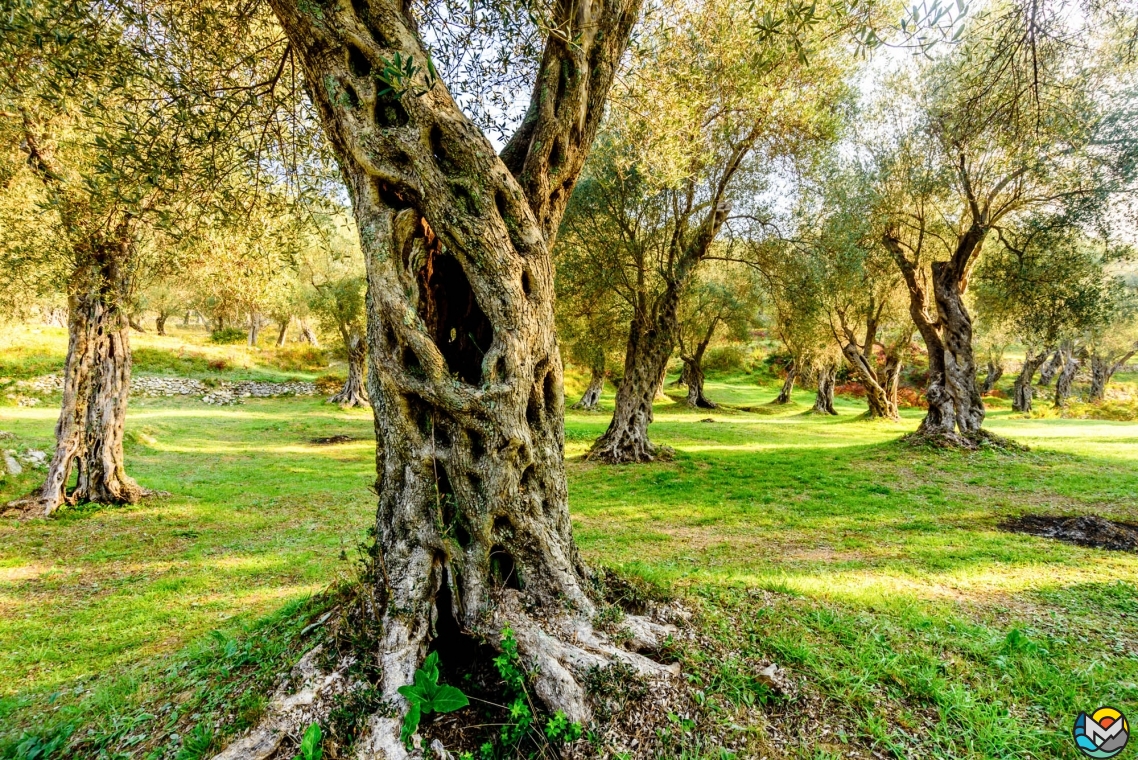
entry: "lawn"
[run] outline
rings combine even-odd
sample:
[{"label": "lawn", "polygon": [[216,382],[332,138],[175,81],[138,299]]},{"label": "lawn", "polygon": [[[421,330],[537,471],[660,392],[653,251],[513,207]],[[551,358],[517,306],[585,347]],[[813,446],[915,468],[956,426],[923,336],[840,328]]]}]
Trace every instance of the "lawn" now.
[{"label": "lawn", "polygon": [[[1138,715],[1138,555],[1090,549],[997,530],[1002,519],[1028,511],[1058,514],[1089,512],[1138,523],[1138,423],[1019,418],[994,409],[989,427],[1029,445],[1031,452],[961,454],[909,449],[896,441],[919,421],[920,410],[907,411],[901,424],[865,422],[859,402],[840,398],[835,419],[807,415],[811,393],[799,392],[792,407],[766,407],[777,388],[737,374],[711,379],[708,396],[754,410],[689,411],[661,402],[651,436],[677,450],[674,461],[614,468],[585,462],[582,455],[608,422],[608,412],[567,414],[566,433],[571,509],[577,539],[588,561],[643,578],[691,607],[697,639],[677,645],[706,720],[740,757],[1079,757],[1069,732],[1077,713],[1107,704]],[[170,493],[132,508],[76,508],[50,521],[0,522],[0,757],[19,757],[18,747],[48,746],[53,735],[86,736],[81,755],[194,758],[221,735],[253,721],[264,700],[238,693],[252,682],[266,686],[303,648],[303,628],[322,602],[311,597],[351,574],[356,544],[365,539],[372,511],[373,450],[370,411],[342,411],[313,399],[272,399],[217,409],[189,399],[133,399],[127,465],[141,484]],[[55,409],[0,407],[0,429],[14,432],[20,445],[49,447]],[[798,693],[777,696],[754,676],[762,660],[785,666]],[[36,476],[32,473],[0,483],[0,501],[30,489]],[[690,737],[686,756],[723,757],[718,745]],[[359,439],[333,447],[310,442],[336,433]],[[241,681],[233,674],[250,662],[257,680]]]}]

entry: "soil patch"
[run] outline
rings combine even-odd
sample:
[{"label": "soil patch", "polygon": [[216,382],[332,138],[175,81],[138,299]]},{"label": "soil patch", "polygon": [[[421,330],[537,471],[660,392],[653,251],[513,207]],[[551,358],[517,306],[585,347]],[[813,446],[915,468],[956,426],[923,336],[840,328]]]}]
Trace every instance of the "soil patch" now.
[{"label": "soil patch", "polygon": [[1138,552],[1138,525],[1116,522],[1094,515],[1058,517],[1028,514],[1002,522],[999,526],[1002,530],[1051,538],[1088,547],[1122,551]]},{"label": "soil patch", "polygon": [[358,440],[356,437],[341,434],[332,436],[315,438],[311,439],[311,443],[319,445],[332,445],[346,443]]}]

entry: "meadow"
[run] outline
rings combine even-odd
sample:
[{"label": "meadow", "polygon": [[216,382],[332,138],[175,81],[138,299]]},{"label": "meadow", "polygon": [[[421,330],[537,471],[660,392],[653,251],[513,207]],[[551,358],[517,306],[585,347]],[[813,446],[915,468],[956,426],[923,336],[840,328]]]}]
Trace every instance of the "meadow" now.
[{"label": "meadow", "polygon": [[[677,757],[1076,758],[1070,730],[1077,713],[1108,704],[1138,715],[1138,557],[1001,531],[1000,522],[1025,513],[1089,514],[1138,523],[1138,423],[1019,417],[998,404],[989,414],[990,429],[1030,446],[1029,452],[945,452],[912,448],[897,441],[920,420],[921,410],[906,410],[901,424],[864,421],[859,400],[839,397],[837,418],[808,415],[812,392],[800,389],[786,408],[767,405],[778,391],[772,379],[738,372],[710,377],[707,395],[732,406],[698,413],[661,401],[651,431],[654,441],[675,448],[674,461],[609,468],[582,457],[609,421],[611,387],[599,412],[566,414],[566,446],[573,525],[585,558],[683,602],[693,613],[690,633],[675,646],[699,707],[698,726],[677,717]],[[127,508],[75,507],[50,520],[0,520],[0,758],[110,757],[202,757],[258,717],[274,680],[304,649],[334,587],[351,579],[372,518],[374,466],[370,410],[343,411],[316,398],[253,399],[239,406],[209,407],[193,399],[131,399],[127,466],[139,483],[167,494]],[[2,445],[50,449],[57,408],[0,406],[0,429],[15,435]],[[322,370],[277,369],[228,347],[236,358],[227,373],[310,378]],[[50,371],[58,337],[50,333],[9,365]],[[756,676],[765,661],[784,667],[795,689],[779,694]],[[27,492],[40,472],[0,480],[0,503]],[[353,439],[334,446],[312,442],[336,434]],[[567,392],[571,398],[582,382],[573,374]]]}]

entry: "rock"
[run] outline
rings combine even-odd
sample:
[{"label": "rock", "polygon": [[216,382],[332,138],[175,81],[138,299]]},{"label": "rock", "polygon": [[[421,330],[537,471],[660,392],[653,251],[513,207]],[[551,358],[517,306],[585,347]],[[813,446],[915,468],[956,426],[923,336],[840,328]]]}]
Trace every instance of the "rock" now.
[{"label": "rock", "polygon": [[23,472],[23,468],[16,459],[13,452],[9,451],[5,451],[3,454],[4,465],[7,473],[14,476],[19,475]]},{"label": "rock", "polygon": [[795,690],[794,685],[785,672],[778,667],[774,662],[760,668],[756,674],[757,680],[777,694],[784,696],[790,696],[794,694]]},{"label": "rock", "polygon": [[11,440],[15,438],[14,434],[8,431],[0,431],[0,440]]},{"label": "rock", "polygon": [[435,755],[440,760],[453,760],[453,755],[447,751],[445,747],[439,739],[435,737],[430,744],[430,748]]},{"label": "rock", "polygon": [[44,468],[47,464],[47,456],[46,452],[36,449],[28,449],[20,455],[20,459],[25,463],[36,469]]}]

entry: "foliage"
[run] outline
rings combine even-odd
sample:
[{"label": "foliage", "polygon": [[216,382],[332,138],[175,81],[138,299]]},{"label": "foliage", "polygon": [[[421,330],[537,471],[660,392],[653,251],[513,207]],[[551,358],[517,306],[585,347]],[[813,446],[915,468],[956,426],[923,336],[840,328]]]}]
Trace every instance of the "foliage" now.
[{"label": "foliage", "polygon": [[313,723],[305,730],[298,748],[299,752],[295,760],[322,760],[323,756],[322,741],[322,734],[319,724]]},{"label": "foliage", "polygon": [[244,330],[233,327],[226,327],[211,331],[210,341],[217,344],[235,344],[244,342],[246,339],[246,334]]},{"label": "foliage", "polygon": [[410,750],[412,737],[418,728],[421,716],[429,715],[433,712],[442,713],[454,712],[468,705],[470,700],[455,686],[439,684],[438,652],[431,652],[426,658],[420,668],[415,670],[413,684],[400,686],[397,691],[407,700],[409,708],[404,717],[401,728],[401,740]]}]

